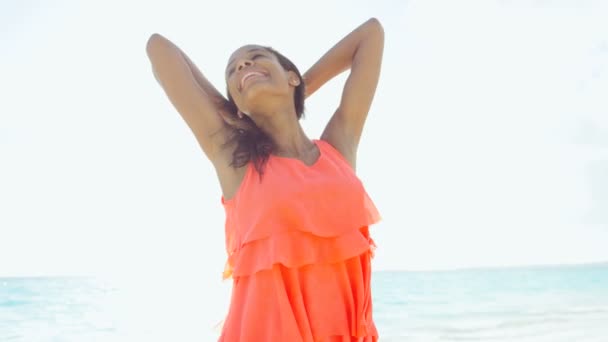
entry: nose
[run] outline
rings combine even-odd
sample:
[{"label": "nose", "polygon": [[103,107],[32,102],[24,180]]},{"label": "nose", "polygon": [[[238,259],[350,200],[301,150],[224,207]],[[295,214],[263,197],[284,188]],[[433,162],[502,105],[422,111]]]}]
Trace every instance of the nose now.
[{"label": "nose", "polygon": [[237,66],[237,70],[239,71],[243,69],[245,67],[250,66],[254,63],[251,60],[247,59],[242,59],[238,62]]}]

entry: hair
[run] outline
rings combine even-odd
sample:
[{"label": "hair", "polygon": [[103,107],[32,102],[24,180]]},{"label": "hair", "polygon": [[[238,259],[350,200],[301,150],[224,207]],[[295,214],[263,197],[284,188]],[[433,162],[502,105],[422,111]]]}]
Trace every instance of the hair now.
[{"label": "hair", "polygon": [[[233,152],[232,160],[230,166],[236,168],[244,166],[251,161],[261,178],[264,172],[264,168],[268,160],[270,155],[277,148],[269,135],[256,125],[254,121],[248,116],[244,115],[242,119],[237,119],[242,126],[229,125],[233,132],[232,136],[227,140],[226,145],[236,142],[237,146]],[[282,67],[287,71],[291,71],[295,72],[300,80],[300,84],[295,88],[294,95],[294,102],[296,113],[298,120],[304,117],[305,83],[301,74],[297,67],[287,58],[277,51],[270,47],[263,47],[276,56]],[[227,87],[227,110],[230,115],[237,117],[238,108]]]}]

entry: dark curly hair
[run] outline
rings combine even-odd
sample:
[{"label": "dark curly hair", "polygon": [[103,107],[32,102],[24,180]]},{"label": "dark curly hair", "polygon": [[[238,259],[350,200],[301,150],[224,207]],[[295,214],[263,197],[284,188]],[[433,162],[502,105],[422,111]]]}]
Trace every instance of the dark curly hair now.
[{"label": "dark curly hair", "polygon": [[[275,151],[276,147],[270,136],[256,125],[255,123],[249,116],[245,115],[242,119],[237,119],[246,128],[231,126],[233,133],[225,144],[226,145],[236,142],[237,145],[233,153],[233,157],[230,165],[235,168],[241,167],[252,161],[256,170],[260,174],[260,179],[263,174],[265,165],[271,153]],[[295,88],[294,95],[294,102],[296,113],[298,120],[304,117],[305,83],[303,78],[297,67],[287,58],[277,51],[270,47],[263,47],[276,56],[279,62],[286,71],[291,71],[295,72],[300,80],[300,84]],[[227,112],[237,118],[238,109],[227,88]]]}]

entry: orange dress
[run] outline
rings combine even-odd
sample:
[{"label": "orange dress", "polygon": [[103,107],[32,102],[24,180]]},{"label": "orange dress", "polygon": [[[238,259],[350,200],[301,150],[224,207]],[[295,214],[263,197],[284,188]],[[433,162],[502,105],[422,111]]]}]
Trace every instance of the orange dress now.
[{"label": "orange dress", "polygon": [[271,155],[261,181],[251,162],[247,167],[246,175],[235,196],[228,200],[221,198],[226,214],[226,246],[228,255],[223,278],[233,277],[233,285],[230,304],[219,340],[225,342],[274,342],[279,341],[298,342],[355,341],[366,342],[377,341],[378,333],[372,318],[372,302],[370,285],[371,269],[370,261],[375,245],[369,235],[368,226],[379,221],[381,217],[360,181],[342,155],[327,142],[314,139],[321,155],[314,165],[308,166],[299,160]]}]

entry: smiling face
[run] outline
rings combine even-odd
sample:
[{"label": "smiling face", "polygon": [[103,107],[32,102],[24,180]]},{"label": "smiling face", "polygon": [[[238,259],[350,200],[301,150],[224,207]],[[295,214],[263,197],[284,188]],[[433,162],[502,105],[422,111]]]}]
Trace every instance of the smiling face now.
[{"label": "smiling face", "polygon": [[296,71],[286,70],[276,55],[267,48],[256,45],[247,45],[238,49],[231,55],[225,73],[228,93],[240,111],[246,114],[259,110],[265,106],[267,101],[294,101],[294,89],[301,84],[301,78]]}]

